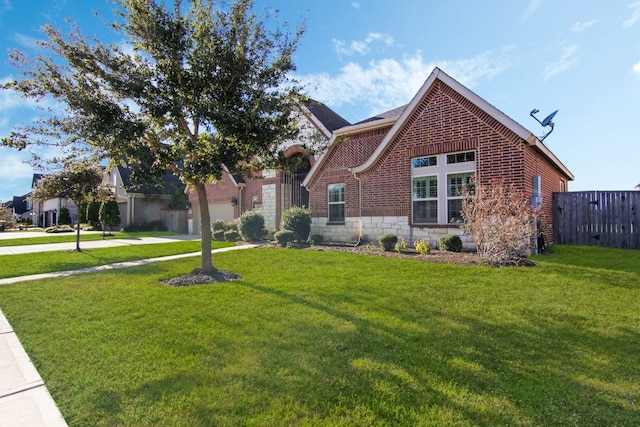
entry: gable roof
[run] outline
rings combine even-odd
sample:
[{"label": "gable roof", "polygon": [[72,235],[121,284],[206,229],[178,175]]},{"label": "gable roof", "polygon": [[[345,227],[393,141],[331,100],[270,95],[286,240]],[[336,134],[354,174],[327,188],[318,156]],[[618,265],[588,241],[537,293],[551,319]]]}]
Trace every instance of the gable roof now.
[{"label": "gable roof", "polygon": [[[315,164],[302,185],[306,186],[313,178],[316,172],[320,169],[333,145],[334,140],[339,136],[358,133],[371,128],[377,128],[385,126],[391,126],[390,130],[369,158],[363,163],[350,168],[351,173],[358,174],[371,168],[385,151],[402,128],[437,81],[440,81],[450,87],[515,134],[529,145],[534,147],[572,181],[575,177],[546,146],[532,133],[447,74],[436,67],[409,104],[390,111],[383,115],[376,116],[335,132],[330,142],[329,149]],[[395,112],[400,114],[394,117]]]},{"label": "gable roof", "polygon": [[304,112],[308,119],[325,134],[325,136],[329,138],[335,130],[351,125],[348,121],[321,102],[316,101],[310,98],[304,105],[307,111]]}]

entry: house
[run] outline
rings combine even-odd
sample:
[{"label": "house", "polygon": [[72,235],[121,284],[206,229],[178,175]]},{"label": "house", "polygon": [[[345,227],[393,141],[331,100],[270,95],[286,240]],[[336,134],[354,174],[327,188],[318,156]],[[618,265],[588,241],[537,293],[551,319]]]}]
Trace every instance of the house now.
[{"label": "house", "polygon": [[[328,150],[313,166],[303,182],[309,192],[312,215],[312,233],[323,235],[329,241],[376,241],[382,233],[392,233],[411,244],[418,238],[437,246],[439,236],[452,233],[462,234],[457,224],[461,221],[461,209],[464,190],[473,188],[474,183],[487,184],[493,179],[503,179],[514,184],[542,207],[541,224],[548,242],[552,237],[552,193],[566,191],[573,175],[537,137],[441,70],[436,67],[409,104],[386,113],[335,131],[332,136]],[[469,239],[462,235],[465,247],[474,247]]]},{"label": "house", "polygon": [[[45,228],[58,225],[60,210],[64,206],[68,209],[72,222],[76,223],[78,219],[78,209],[75,203],[63,196],[58,197],[39,202],[33,200],[30,193],[25,197],[25,201],[34,225]],[[33,174],[31,187],[34,188],[39,180],[45,175],[41,174]]]},{"label": "house", "polygon": [[121,223],[119,227],[140,226],[153,226],[165,228],[169,231],[180,233],[187,233],[187,218],[185,186],[178,177],[170,173],[164,174],[157,185],[139,184],[134,179],[132,170],[127,164],[111,166],[106,173],[105,179],[113,189],[120,212]]},{"label": "house", "polygon": [[[322,151],[336,129],[349,125],[347,121],[322,103],[310,99],[302,108],[297,118],[300,129],[300,140],[288,141],[282,148],[287,158],[301,157],[305,159],[294,173],[289,173],[273,170],[262,171],[261,177],[249,179],[224,171],[221,181],[206,185],[210,217],[212,221],[218,219],[229,221],[236,219],[245,211],[257,210],[264,216],[266,228],[271,231],[277,230],[282,212],[293,206],[309,206],[309,194],[301,184],[315,161],[313,156],[306,161],[307,146],[311,145],[314,150]],[[201,234],[201,225],[197,194],[193,191],[189,191],[189,201],[191,205],[189,223],[189,233]]]}]

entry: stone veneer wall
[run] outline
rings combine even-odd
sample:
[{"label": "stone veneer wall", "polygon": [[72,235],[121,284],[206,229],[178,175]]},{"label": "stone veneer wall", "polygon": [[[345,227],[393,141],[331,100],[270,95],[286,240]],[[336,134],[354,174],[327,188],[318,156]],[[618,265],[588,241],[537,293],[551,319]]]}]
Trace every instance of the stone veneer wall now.
[{"label": "stone veneer wall", "polygon": [[386,216],[382,217],[347,217],[344,224],[327,224],[327,217],[312,217],[312,228],[311,233],[322,235],[327,242],[357,243],[362,229],[362,242],[377,243],[378,239],[382,234],[389,233],[397,235],[399,240],[404,239],[411,247],[417,238],[429,243],[433,249],[438,248],[439,237],[448,234],[459,234],[465,249],[475,249],[475,245],[468,236],[464,235],[458,227],[409,227],[408,216]]},{"label": "stone veneer wall", "polygon": [[257,209],[263,215],[265,223],[265,228],[270,231],[276,231],[276,184],[269,184],[267,185],[263,185],[262,190],[262,200],[263,202],[261,208]]}]

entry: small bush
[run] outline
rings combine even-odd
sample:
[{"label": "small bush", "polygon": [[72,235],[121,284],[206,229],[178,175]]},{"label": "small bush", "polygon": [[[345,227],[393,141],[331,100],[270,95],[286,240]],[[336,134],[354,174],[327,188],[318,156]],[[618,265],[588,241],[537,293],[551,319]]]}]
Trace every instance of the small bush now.
[{"label": "small bush", "polygon": [[289,243],[294,241],[295,239],[295,234],[293,231],[289,230],[282,230],[275,233],[274,236],[275,239],[278,244],[283,247],[287,247]]},{"label": "small bush", "polygon": [[225,221],[224,221],[220,219],[216,219],[212,222],[211,227],[212,231],[216,231],[223,230],[224,232],[225,226]]},{"label": "small bush", "polygon": [[224,241],[225,239],[225,232],[222,230],[217,230],[212,233],[212,235],[213,239],[217,241]]},{"label": "small bush", "polygon": [[308,240],[311,245],[320,245],[322,244],[324,240],[324,236],[319,234],[311,234]]},{"label": "small bush", "polygon": [[449,235],[444,235],[439,238],[439,246],[440,250],[455,252],[461,252],[463,247],[461,238],[455,234],[447,234]]},{"label": "small bush", "polygon": [[68,225],[63,225],[61,226],[52,226],[45,229],[46,234],[47,233],[61,233],[72,232],[77,231]]},{"label": "small bush", "polygon": [[430,244],[419,239],[417,239],[414,244],[416,252],[419,254],[428,254],[432,251],[431,250]]},{"label": "small bush", "polygon": [[266,235],[267,231],[264,225],[264,218],[262,214],[256,211],[252,210],[243,213],[239,218],[239,231],[243,239],[247,241],[252,241],[261,240]]},{"label": "small bush", "polygon": [[240,236],[240,234],[236,231],[234,230],[224,231],[224,239],[229,242],[235,242],[239,240]]},{"label": "small bush", "polygon": [[404,239],[402,239],[402,240],[397,243],[396,242],[395,248],[397,252],[402,253],[406,252],[408,248],[408,244],[406,243]]},{"label": "small bush", "polygon": [[295,240],[299,242],[306,242],[309,236],[311,229],[311,211],[308,209],[300,207],[292,207],[292,208],[285,210],[282,214],[280,226],[280,230],[290,230],[294,232]]},{"label": "small bush", "polygon": [[386,251],[392,251],[394,248],[398,240],[397,236],[391,233],[385,233],[379,237],[379,242],[381,247]]}]

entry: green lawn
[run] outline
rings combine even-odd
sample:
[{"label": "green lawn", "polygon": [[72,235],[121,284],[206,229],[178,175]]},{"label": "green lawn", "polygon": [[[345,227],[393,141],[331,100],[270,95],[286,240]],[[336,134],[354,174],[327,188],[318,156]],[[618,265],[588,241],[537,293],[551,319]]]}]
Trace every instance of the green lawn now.
[{"label": "green lawn", "polygon": [[[163,244],[151,244],[85,249],[81,252],[69,251],[59,251],[9,255],[0,255],[0,278],[13,277],[52,272],[74,270],[89,267],[179,254],[201,251],[201,243],[198,239],[189,241],[179,241]],[[235,243],[212,241],[212,249],[231,246],[235,246]]]},{"label": "green lawn", "polygon": [[[57,233],[32,232],[35,237],[19,238],[6,238],[12,234],[9,232],[5,232],[4,238],[0,240],[0,247],[55,243],[76,242],[77,236],[75,232]],[[147,237],[157,237],[174,235],[177,233],[167,232],[114,232],[105,236],[107,240],[132,238]],[[80,242],[103,240],[103,234],[81,232]]]},{"label": "green lawn", "polygon": [[198,426],[202,425],[443,426],[638,426],[640,398],[640,251],[560,246],[553,254],[536,257],[537,268],[468,267],[361,255],[282,249],[253,249],[214,255],[216,266],[244,275],[238,282],[179,288],[166,287],[159,281],[189,271],[198,265],[198,258],[153,264],[119,271],[0,286],[0,306],[19,336],[70,426],[141,425]]}]

